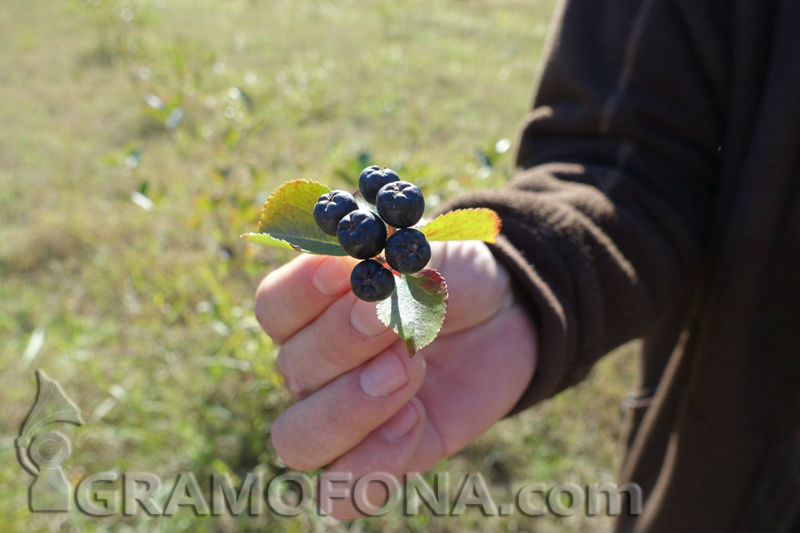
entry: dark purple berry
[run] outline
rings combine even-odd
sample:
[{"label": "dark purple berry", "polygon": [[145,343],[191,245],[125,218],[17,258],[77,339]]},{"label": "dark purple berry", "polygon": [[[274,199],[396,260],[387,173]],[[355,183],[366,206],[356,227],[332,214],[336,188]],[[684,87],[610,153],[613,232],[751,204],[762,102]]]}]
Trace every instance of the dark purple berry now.
[{"label": "dark purple berry", "polygon": [[320,196],[313,210],[313,216],[317,224],[324,233],[334,236],[337,234],[337,228],[340,221],[345,215],[359,208],[353,195],[345,191],[339,190],[334,190]]},{"label": "dark purple berry", "polygon": [[385,256],[387,261],[392,268],[401,273],[410,274],[417,272],[426,266],[431,256],[431,249],[427,239],[424,234],[417,230],[412,228],[407,228],[396,231],[387,241],[385,247]]},{"label": "dark purple berry", "polygon": [[378,193],[376,205],[378,213],[385,222],[393,227],[404,228],[414,225],[421,219],[425,206],[424,198],[419,188],[409,182],[397,181],[383,186]]},{"label": "dark purple berry", "polygon": [[387,168],[382,169],[374,165],[364,169],[359,176],[359,190],[366,201],[372,204],[376,203],[376,196],[381,187],[392,182],[399,181],[400,179],[397,173],[391,169]]},{"label": "dark purple berry", "polygon": [[337,226],[337,237],[343,249],[351,256],[361,259],[367,259],[375,256],[380,253],[386,243],[387,231],[384,222],[371,211],[363,210],[354,210],[343,217]]},{"label": "dark purple berry", "polygon": [[359,298],[365,301],[372,302],[383,300],[391,295],[395,288],[395,284],[394,275],[379,262],[375,260],[365,260],[354,267],[350,277],[352,291]]}]

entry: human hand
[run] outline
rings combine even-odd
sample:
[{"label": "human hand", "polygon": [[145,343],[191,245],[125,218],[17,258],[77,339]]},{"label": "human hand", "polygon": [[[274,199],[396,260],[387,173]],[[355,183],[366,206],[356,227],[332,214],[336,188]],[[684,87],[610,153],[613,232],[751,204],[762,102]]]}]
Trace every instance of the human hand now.
[{"label": "human hand", "polygon": [[[256,316],[266,332],[281,346],[276,364],[296,402],[274,421],[271,432],[274,449],[289,467],[305,471],[328,465],[325,473],[348,472],[354,481],[369,472],[380,471],[399,477],[408,472],[423,472],[477,438],[513,407],[532,378],[536,359],[536,332],[525,309],[513,301],[508,274],[483,243],[476,241],[432,242],[433,256],[430,266],[440,271],[448,283],[449,301],[443,328],[436,340],[409,359],[402,341],[376,317],[375,304],[358,300],[349,290],[349,274],[356,261],[351,258],[303,255],[267,275],[256,292]],[[350,500],[335,500],[326,511],[340,520],[360,516]]]}]

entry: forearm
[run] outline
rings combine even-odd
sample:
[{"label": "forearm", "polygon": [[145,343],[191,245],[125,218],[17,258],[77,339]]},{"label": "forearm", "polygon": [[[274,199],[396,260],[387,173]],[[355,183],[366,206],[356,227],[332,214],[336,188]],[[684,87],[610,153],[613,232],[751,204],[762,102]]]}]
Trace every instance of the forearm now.
[{"label": "forearm", "polygon": [[646,335],[667,312],[687,303],[697,279],[717,167],[717,152],[723,129],[707,77],[719,74],[703,71],[694,44],[682,25],[682,11],[670,3],[608,1],[599,3],[567,2],[561,26],[553,44],[534,106],[523,131],[515,180],[504,189],[467,194],[453,201],[447,208],[483,206],[497,210],[503,222],[502,239],[494,252],[514,275],[520,298],[528,303],[540,331],[540,359],[525,404],[541,400],[581,379],[598,358],[625,341]]}]

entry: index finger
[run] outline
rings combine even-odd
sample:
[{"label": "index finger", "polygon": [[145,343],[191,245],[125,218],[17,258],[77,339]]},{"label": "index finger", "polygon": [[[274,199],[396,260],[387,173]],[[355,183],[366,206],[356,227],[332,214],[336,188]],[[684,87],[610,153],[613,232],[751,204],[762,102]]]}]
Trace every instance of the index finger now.
[{"label": "index finger", "polygon": [[304,254],[268,274],[261,282],[256,292],[255,305],[255,314],[264,331],[278,344],[282,343],[313,320],[350,288],[350,274],[357,261],[348,257],[330,257]]}]

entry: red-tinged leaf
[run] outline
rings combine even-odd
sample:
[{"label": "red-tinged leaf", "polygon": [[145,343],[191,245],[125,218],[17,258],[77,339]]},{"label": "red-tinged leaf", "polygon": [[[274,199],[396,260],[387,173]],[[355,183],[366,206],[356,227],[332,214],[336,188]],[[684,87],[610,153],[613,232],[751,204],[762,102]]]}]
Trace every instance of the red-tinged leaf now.
[{"label": "red-tinged leaf", "polygon": [[418,273],[399,277],[396,281],[396,288],[390,297],[378,303],[378,317],[383,323],[390,327],[404,340],[408,352],[411,357],[419,350],[431,343],[439,333],[445,317],[447,305],[447,285],[440,273],[433,269],[424,269]]}]

